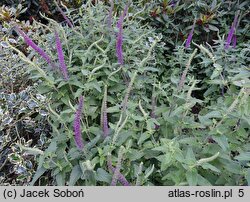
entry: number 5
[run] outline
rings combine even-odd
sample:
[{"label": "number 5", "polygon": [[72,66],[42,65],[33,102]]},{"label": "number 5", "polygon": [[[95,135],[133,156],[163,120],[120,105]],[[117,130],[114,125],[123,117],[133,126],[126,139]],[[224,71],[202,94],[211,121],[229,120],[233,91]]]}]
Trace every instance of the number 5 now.
[{"label": "number 5", "polygon": [[239,197],[243,197],[244,195],[244,189],[239,189],[238,191],[238,195]]}]

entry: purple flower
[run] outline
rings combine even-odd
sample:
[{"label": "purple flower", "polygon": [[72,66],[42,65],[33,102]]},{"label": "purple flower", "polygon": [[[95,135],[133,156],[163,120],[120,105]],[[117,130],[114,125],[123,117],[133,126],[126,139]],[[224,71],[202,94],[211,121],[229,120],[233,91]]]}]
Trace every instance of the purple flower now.
[{"label": "purple flower", "polygon": [[68,80],[69,79],[68,74],[67,68],[65,64],[63,51],[62,48],[62,47],[59,36],[57,32],[58,31],[55,31],[56,45],[58,56],[59,61],[60,65],[60,68],[65,80]]},{"label": "purple flower", "polygon": [[[130,184],[123,175],[119,172],[118,174],[118,178],[117,178],[120,183],[124,186],[130,186]],[[108,169],[112,171],[114,173],[116,169],[116,168],[113,167],[112,164],[110,156],[108,156],[108,162],[107,160]]]},{"label": "purple flower", "polygon": [[118,29],[122,29],[123,27],[123,22],[127,14],[129,6],[129,4],[127,4],[123,11],[123,12],[120,17],[118,21],[117,26]]},{"label": "purple flower", "polygon": [[186,41],[185,48],[189,48],[190,46],[190,45],[193,35],[195,24],[196,23],[194,23],[190,32]]},{"label": "purple flower", "polygon": [[79,102],[78,108],[75,115],[74,123],[73,127],[74,131],[75,139],[76,146],[81,150],[83,149],[83,142],[81,134],[81,122],[80,124],[82,110],[83,108],[83,104],[84,100],[83,96],[81,96]]},{"label": "purple flower", "polygon": [[113,0],[110,0],[110,4],[111,4],[109,11],[108,18],[108,26],[110,30],[112,26],[112,13],[114,8],[114,4]]},{"label": "purple flower", "polygon": [[72,28],[73,26],[72,22],[70,21],[68,17],[67,17],[63,11],[59,6],[59,5],[56,4],[59,11],[69,26],[70,27]]},{"label": "purple flower", "polygon": [[16,26],[15,28],[19,34],[23,37],[26,44],[32,48],[42,57],[47,61],[47,63],[52,65],[53,66],[55,65],[52,62],[51,58],[46,54],[44,50],[43,50],[30,39],[29,36],[24,33],[20,28]]},{"label": "purple flower", "polygon": [[176,2],[173,0],[171,2],[170,0],[169,7],[170,5],[173,9],[176,5]]},{"label": "purple flower", "polygon": [[226,40],[225,49],[228,49],[231,43],[233,36],[235,35],[236,27],[238,19],[238,14],[236,14],[232,25],[230,29]]},{"label": "purple flower", "polygon": [[118,59],[118,63],[121,65],[125,64],[124,63],[123,54],[122,46],[123,42],[122,35],[122,31],[120,32],[119,30],[119,33],[117,37],[116,48],[116,54]]},{"label": "purple flower", "polygon": [[125,17],[126,17],[129,5],[128,3],[125,8],[118,21],[117,25],[118,31],[116,45],[116,54],[118,59],[118,63],[121,65],[125,64],[124,63],[123,56],[122,43],[123,45],[123,22]]}]

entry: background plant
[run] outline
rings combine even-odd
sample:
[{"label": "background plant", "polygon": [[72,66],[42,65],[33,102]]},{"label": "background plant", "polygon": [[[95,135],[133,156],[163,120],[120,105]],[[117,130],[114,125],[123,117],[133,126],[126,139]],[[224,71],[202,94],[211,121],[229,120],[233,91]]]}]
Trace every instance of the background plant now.
[{"label": "background plant", "polygon": [[[26,185],[30,182],[36,168],[36,161],[33,155],[30,155],[28,150],[26,151],[20,149],[21,145],[25,147],[33,147],[43,149],[45,149],[48,135],[50,128],[47,123],[46,118],[48,112],[45,108],[46,98],[36,92],[36,87],[40,82],[35,83],[30,79],[27,73],[28,65],[19,58],[8,46],[4,39],[2,34],[9,33],[9,29],[5,27],[1,27],[1,34],[0,49],[1,53],[0,58],[0,120],[0,160],[1,164],[0,169],[0,183],[5,185],[9,184]],[[8,42],[14,45],[18,45],[16,39],[14,38],[8,38]]]}]

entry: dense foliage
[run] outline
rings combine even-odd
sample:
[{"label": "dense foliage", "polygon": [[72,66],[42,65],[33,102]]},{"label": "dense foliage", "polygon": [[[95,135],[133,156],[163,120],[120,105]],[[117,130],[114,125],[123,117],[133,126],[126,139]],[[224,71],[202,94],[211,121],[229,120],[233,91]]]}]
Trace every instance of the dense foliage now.
[{"label": "dense foliage", "polygon": [[1,25],[0,68],[0,184],[63,185],[214,185],[250,185],[250,85],[249,53],[250,49],[249,24],[249,1],[165,1],[144,1],[122,2],[88,1],[77,9],[73,9],[63,15],[65,22],[61,23],[42,15],[48,23],[44,24],[34,20],[32,24],[21,22],[12,17]]}]

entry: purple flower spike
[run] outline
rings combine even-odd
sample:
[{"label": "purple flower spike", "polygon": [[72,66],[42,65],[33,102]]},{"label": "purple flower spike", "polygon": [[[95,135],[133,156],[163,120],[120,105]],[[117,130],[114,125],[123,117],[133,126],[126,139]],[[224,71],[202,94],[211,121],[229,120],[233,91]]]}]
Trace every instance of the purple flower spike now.
[{"label": "purple flower spike", "polygon": [[24,33],[19,27],[15,27],[15,28],[19,34],[23,37],[26,44],[32,48],[42,57],[47,61],[47,63],[53,66],[54,66],[50,57],[46,54],[44,50],[43,50],[37,45],[33,42],[31,38],[29,38],[29,36]]},{"label": "purple flower spike", "polygon": [[[118,181],[124,186],[130,186],[130,184],[123,175],[119,172],[118,177]],[[110,156],[108,156],[108,162],[107,160],[108,169],[112,171],[114,173],[116,169],[116,168],[113,167],[112,164]]]},{"label": "purple flower spike", "polygon": [[124,63],[123,54],[122,46],[123,42],[122,36],[122,32],[119,32],[118,37],[117,35],[116,50],[116,54],[118,59],[118,63],[121,65],[125,64]]},{"label": "purple flower spike", "polygon": [[65,66],[64,56],[63,52],[62,47],[59,36],[57,32],[58,31],[55,31],[56,45],[58,56],[59,61],[60,65],[60,68],[65,80],[68,80],[69,79],[68,75],[68,71],[66,65]]},{"label": "purple flower spike", "polygon": [[225,49],[228,49],[230,45],[234,35],[235,35],[236,27],[238,19],[238,14],[236,14],[232,25],[230,29],[226,40]]},{"label": "purple flower spike", "polygon": [[118,63],[121,65],[125,64],[124,63],[123,56],[122,43],[123,45],[123,22],[125,17],[126,17],[128,10],[129,4],[127,4],[125,8],[118,21],[117,26],[118,30],[119,30],[117,35],[116,48],[116,54],[118,59]]},{"label": "purple flower spike", "polygon": [[58,4],[57,7],[59,11],[69,26],[70,27],[71,27],[72,29],[73,25],[72,23],[63,11],[59,6]]},{"label": "purple flower spike", "polygon": [[75,141],[76,145],[78,148],[78,149],[82,150],[83,148],[83,142],[81,134],[81,122],[80,124],[82,110],[83,108],[83,104],[84,100],[82,96],[81,95],[79,102],[78,108],[75,115],[74,123],[73,127],[74,129]]},{"label": "purple flower spike", "polygon": [[173,0],[171,1],[170,1],[169,5],[172,9],[173,8],[176,6],[176,2]]},{"label": "purple flower spike", "polygon": [[117,27],[118,29],[122,29],[123,27],[123,22],[127,14],[129,6],[129,4],[127,4],[123,11],[123,12],[119,18],[118,22],[117,23]]},{"label": "purple flower spike", "polygon": [[186,41],[185,48],[189,48],[190,46],[190,45],[193,35],[195,24],[196,23],[194,23],[190,32]]}]

